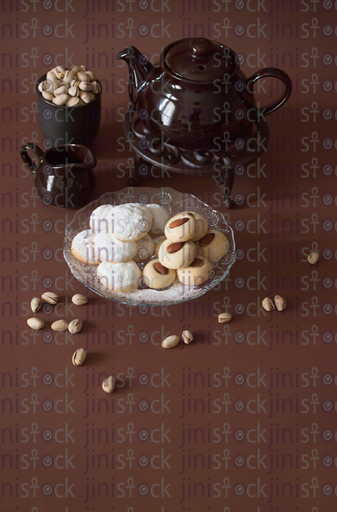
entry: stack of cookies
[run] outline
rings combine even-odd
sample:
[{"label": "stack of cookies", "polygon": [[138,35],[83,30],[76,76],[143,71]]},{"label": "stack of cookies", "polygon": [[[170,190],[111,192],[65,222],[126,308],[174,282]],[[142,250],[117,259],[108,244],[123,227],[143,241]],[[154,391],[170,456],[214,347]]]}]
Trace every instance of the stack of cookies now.
[{"label": "stack of cookies", "polygon": [[143,270],[144,278],[148,278],[148,286],[153,287],[155,272],[160,273],[172,283],[176,276],[181,283],[188,286],[197,286],[202,284],[211,278],[212,272],[211,263],[220,259],[226,254],[229,248],[229,244],[228,240],[224,234],[216,230],[209,230],[209,226],[207,220],[200,213],[186,211],[178,214],[171,218],[167,223],[164,230],[165,236],[158,243],[156,249],[156,253],[159,259],[150,261]]},{"label": "stack of cookies", "polygon": [[90,228],[79,233],[73,239],[71,249],[72,255],[81,262],[91,265],[98,265],[97,272],[102,288],[119,292],[132,292],[138,288],[142,273],[137,263],[145,263],[151,259],[156,243],[153,238],[163,233],[165,225],[169,217],[165,209],[156,204],[143,205],[131,203],[116,206],[110,205],[103,205],[95,209],[90,216]]},{"label": "stack of cookies", "polygon": [[[181,212],[170,219],[166,210],[158,204],[143,205],[136,203],[128,203],[120,206],[103,205],[95,209],[90,216],[90,228],[78,233],[73,239],[71,249],[72,255],[81,262],[97,266],[97,272],[102,288],[116,292],[133,292],[138,288],[142,278],[148,287],[154,289],[164,289],[171,285],[177,277],[182,284],[189,286],[199,286],[211,278],[212,270],[211,263],[222,258],[228,250],[229,242],[223,233],[209,228],[207,220],[201,215],[195,212]],[[158,256],[151,260],[154,253]],[[140,265],[145,264],[142,272]],[[158,241],[158,236],[165,234]]]}]

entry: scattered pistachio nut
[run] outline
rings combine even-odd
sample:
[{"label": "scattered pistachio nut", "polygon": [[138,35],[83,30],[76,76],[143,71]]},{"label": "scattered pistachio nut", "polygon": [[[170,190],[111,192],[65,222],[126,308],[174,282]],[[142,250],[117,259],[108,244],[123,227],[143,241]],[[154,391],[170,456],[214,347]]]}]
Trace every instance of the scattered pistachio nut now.
[{"label": "scattered pistachio nut", "polygon": [[319,253],[315,252],[311,252],[308,257],[308,261],[311,265],[315,265],[318,262],[319,258]]},{"label": "scattered pistachio nut", "polygon": [[64,320],[60,319],[52,323],[51,328],[53,330],[58,332],[62,332],[67,330],[68,328],[68,322],[67,322]]},{"label": "scattered pistachio nut", "polygon": [[102,389],[107,393],[112,393],[115,387],[115,379],[113,376],[109,376],[109,377],[103,380],[102,385]]},{"label": "scattered pistachio nut", "polygon": [[75,334],[81,331],[83,324],[83,322],[82,321],[78,319],[75,319],[71,321],[68,326],[68,330],[71,334]]},{"label": "scattered pistachio nut", "polygon": [[267,311],[269,312],[275,310],[275,306],[272,300],[268,297],[267,297],[263,299],[262,304],[263,308]]},{"label": "scattered pistachio nut", "polygon": [[56,293],[52,292],[44,292],[41,297],[43,301],[53,305],[57,304],[59,300],[59,296]]},{"label": "scattered pistachio nut", "polygon": [[86,358],[86,351],[82,348],[78,348],[74,353],[72,357],[72,361],[73,365],[78,366],[79,366],[83,364]]},{"label": "scattered pistachio nut", "polygon": [[286,309],[286,300],[282,297],[280,295],[276,295],[274,298],[274,302],[277,310],[280,311],[282,311]]},{"label": "scattered pistachio nut", "polygon": [[42,300],[40,298],[36,297],[34,297],[31,301],[31,309],[33,313],[38,312],[40,309],[42,304]]},{"label": "scattered pistachio nut", "polygon": [[76,305],[83,305],[87,303],[88,301],[87,297],[81,294],[75,294],[72,298],[72,302]]},{"label": "scattered pistachio nut", "polygon": [[162,348],[168,349],[170,348],[174,348],[179,342],[179,337],[175,335],[171,335],[164,339],[161,344]]},{"label": "scattered pistachio nut", "polygon": [[44,323],[41,319],[34,317],[30,317],[32,318],[27,319],[27,322],[28,326],[35,330],[39,330],[43,328],[44,327]]},{"label": "scattered pistachio nut", "polygon": [[193,334],[188,330],[184,330],[182,333],[182,339],[185,344],[190,344],[193,340]]},{"label": "scattered pistachio nut", "polygon": [[53,305],[57,304],[59,300],[59,296],[56,293],[52,292],[44,292],[41,296],[41,297],[43,301]]},{"label": "scattered pistachio nut", "polygon": [[225,312],[226,313],[221,313],[218,317],[218,322],[221,323],[226,323],[231,321],[232,317],[233,316],[229,313]]}]

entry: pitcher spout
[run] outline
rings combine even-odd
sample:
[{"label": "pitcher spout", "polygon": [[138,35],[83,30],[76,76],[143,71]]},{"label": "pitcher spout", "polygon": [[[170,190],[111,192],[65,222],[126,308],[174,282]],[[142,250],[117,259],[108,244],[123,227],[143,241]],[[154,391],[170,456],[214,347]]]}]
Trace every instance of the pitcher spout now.
[{"label": "pitcher spout", "polygon": [[117,53],[117,60],[123,60],[128,63],[129,69],[129,95],[131,100],[133,104],[136,104],[138,95],[140,89],[144,84],[149,82],[153,67],[147,59],[138,49],[133,46],[131,46]]}]

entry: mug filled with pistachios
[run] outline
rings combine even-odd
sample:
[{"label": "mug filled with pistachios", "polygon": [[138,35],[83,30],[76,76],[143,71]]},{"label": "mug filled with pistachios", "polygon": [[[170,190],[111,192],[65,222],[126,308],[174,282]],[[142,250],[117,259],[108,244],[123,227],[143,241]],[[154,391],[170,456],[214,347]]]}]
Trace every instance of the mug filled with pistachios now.
[{"label": "mug filled with pistachios", "polygon": [[88,70],[83,65],[79,66],[74,65],[69,70],[57,65],[38,80],[36,88],[37,93],[40,128],[44,139],[44,148],[55,147],[66,144],[81,144],[89,147],[93,145],[99,130],[101,114],[101,96],[102,88],[100,83],[92,71]]}]

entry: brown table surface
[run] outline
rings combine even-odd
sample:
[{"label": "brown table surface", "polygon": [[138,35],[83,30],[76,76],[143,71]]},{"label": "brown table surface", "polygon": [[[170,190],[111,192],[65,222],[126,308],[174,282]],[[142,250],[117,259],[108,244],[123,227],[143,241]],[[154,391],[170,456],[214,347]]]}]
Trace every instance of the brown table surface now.
[{"label": "brown table surface", "polygon": [[[177,1],[169,0],[115,1],[2,1],[1,6],[2,123],[1,140],[1,313],[1,512],[58,512],[63,511],[170,512],[174,510],[197,512],[269,511],[330,512],[336,508],[336,316],[336,81],[336,8],[334,1]],[[141,186],[168,187],[194,194],[227,215],[238,247],[238,258],[227,281],[201,298],[181,305],[143,309],[109,302],[90,292],[87,307],[69,308],[73,293],[86,293],[86,288],[73,278],[62,256],[64,230],[75,211],[44,206],[35,195],[33,178],[20,161],[20,145],[31,140],[42,146],[35,104],[34,81],[49,69],[48,57],[60,64],[85,64],[108,83],[102,97],[104,113],[94,150],[98,160],[95,196],[125,188],[127,176],[121,177],[117,164],[125,165],[132,154],[116,142],[123,136],[122,120],[127,101],[127,67],[116,60],[116,52],[132,44],[151,57],[175,40],[196,35],[226,43],[245,58],[242,67],[247,76],[268,65],[283,68],[293,80],[293,94],[286,105],[268,118],[271,135],[267,153],[234,182],[233,198],[244,204],[228,212],[220,203],[214,180],[173,175],[162,179],[144,178]],[[36,314],[45,321],[46,328],[34,334],[26,323],[31,298],[51,289],[60,295],[60,307]],[[70,339],[64,334],[48,339],[51,321],[78,317],[84,321],[83,331]],[[186,328],[196,334],[192,344],[165,351],[159,346],[164,335],[181,333]],[[268,314],[261,309],[262,298],[277,294],[287,298],[287,310]],[[86,346],[89,355],[84,366],[76,369],[70,362],[73,351]],[[104,375],[115,374],[118,385],[113,395],[105,395],[100,388]],[[217,315],[227,309],[234,317],[229,324],[219,325]],[[317,250],[321,257],[315,268],[306,262],[311,250]],[[141,343],[144,331],[149,335],[148,343]],[[271,101],[262,93],[262,104]]]}]

